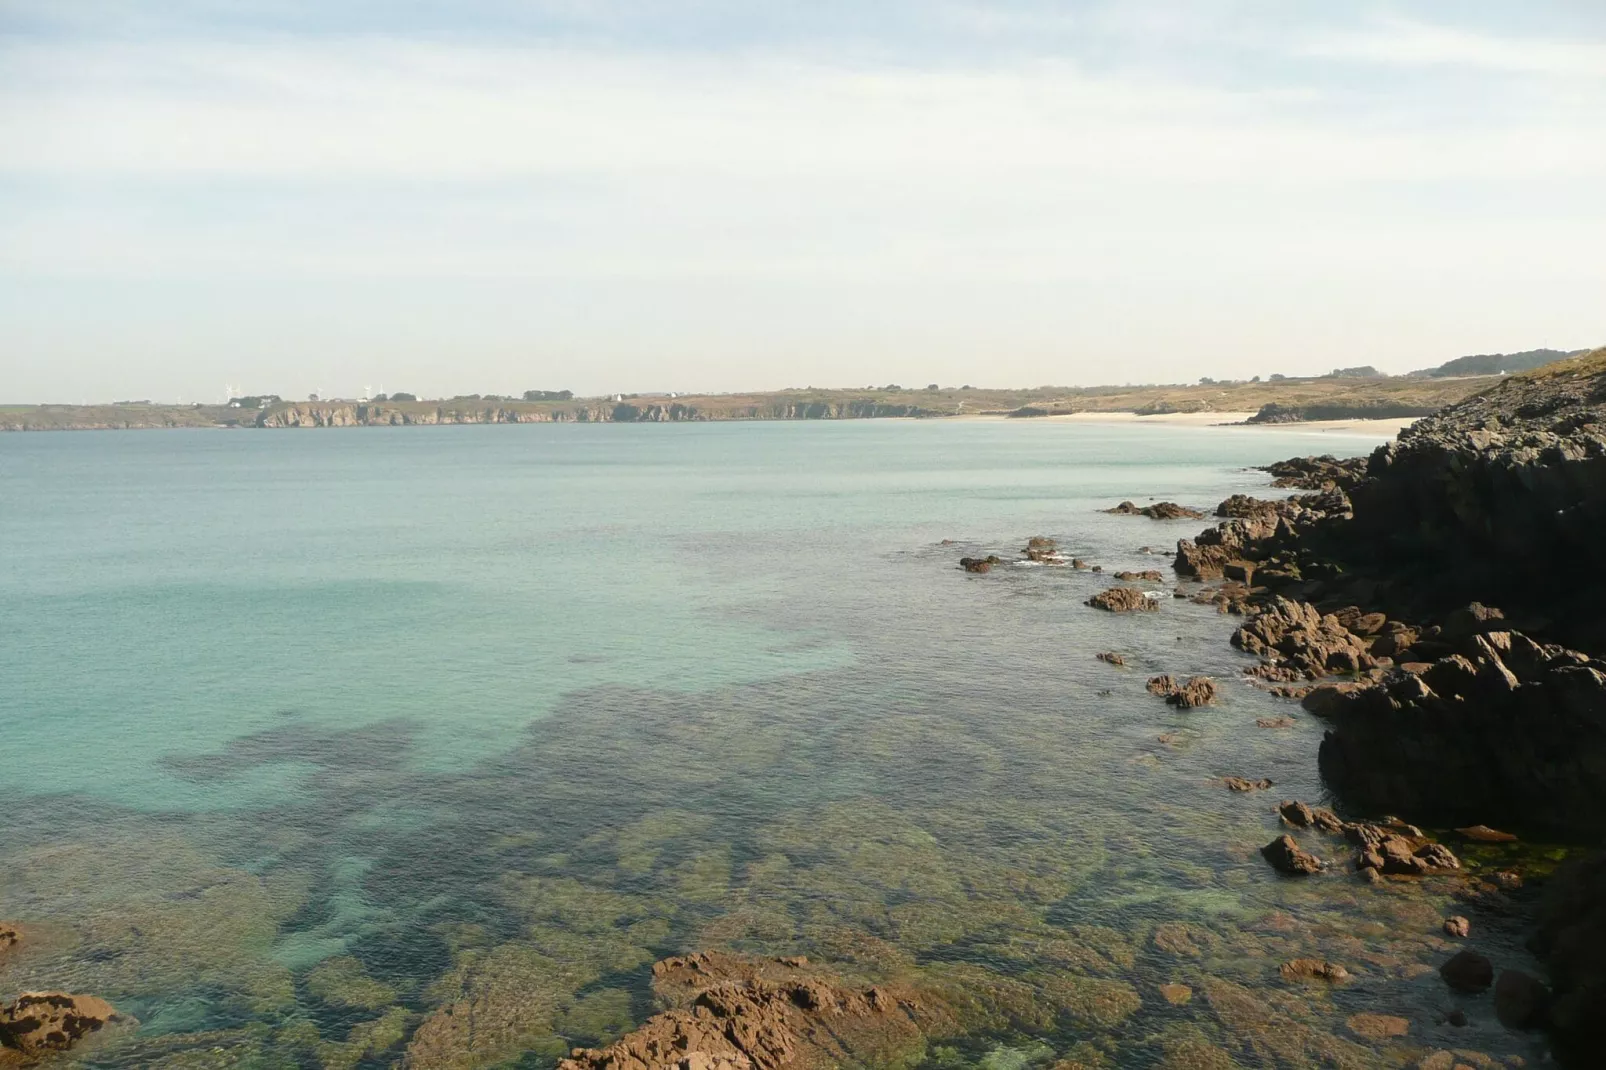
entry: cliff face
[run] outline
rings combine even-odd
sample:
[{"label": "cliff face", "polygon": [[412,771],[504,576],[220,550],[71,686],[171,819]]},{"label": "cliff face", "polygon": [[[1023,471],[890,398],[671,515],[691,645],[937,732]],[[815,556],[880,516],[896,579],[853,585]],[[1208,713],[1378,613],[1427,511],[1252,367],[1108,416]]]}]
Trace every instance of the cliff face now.
[{"label": "cliff face", "polygon": [[915,418],[943,416],[947,413],[910,404],[891,404],[866,399],[842,402],[794,402],[747,406],[711,411],[680,403],[635,404],[626,402],[554,407],[514,407],[502,405],[408,404],[321,402],[287,403],[267,408],[256,419],[257,428],[302,428],[460,424],[563,423],[622,423],[730,420],[767,420]]},{"label": "cliff face", "polygon": [[1606,646],[1606,613],[1601,613],[1602,576],[1606,574],[1606,348],[1505,381],[1412,426],[1370,458],[1369,478],[1353,490],[1355,520],[1347,535],[1361,559],[1419,573],[1425,593],[1445,604],[1481,600],[1531,618],[1530,624],[1562,641],[1598,649]]}]

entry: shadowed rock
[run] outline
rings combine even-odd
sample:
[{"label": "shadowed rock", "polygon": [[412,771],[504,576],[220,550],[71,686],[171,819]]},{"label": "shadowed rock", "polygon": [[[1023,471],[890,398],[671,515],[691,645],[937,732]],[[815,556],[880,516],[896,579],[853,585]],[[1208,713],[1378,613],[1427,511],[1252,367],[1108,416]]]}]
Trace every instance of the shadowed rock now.
[{"label": "shadowed rock", "polygon": [[1459,952],[1440,967],[1441,978],[1454,990],[1470,993],[1479,993],[1487,989],[1494,982],[1493,964],[1484,956],[1474,951],[1464,950]]},{"label": "shadowed rock", "polygon": [[1261,849],[1262,855],[1275,870],[1288,875],[1307,875],[1319,872],[1322,867],[1321,861],[1313,855],[1301,849],[1293,838],[1285,834],[1278,837]]}]

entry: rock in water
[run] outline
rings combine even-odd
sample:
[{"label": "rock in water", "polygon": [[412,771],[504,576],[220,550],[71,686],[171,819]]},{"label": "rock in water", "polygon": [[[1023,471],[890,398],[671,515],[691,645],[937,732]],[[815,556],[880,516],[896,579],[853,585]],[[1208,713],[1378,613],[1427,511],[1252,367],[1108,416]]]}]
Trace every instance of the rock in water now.
[{"label": "rock in water", "polygon": [[1494,843],[1517,842],[1518,836],[1491,828],[1484,825],[1475,825],[1456,829],[1457,833],[1473,841]]},{"label": "rock in water", "polygon": [[1162,502],[1140,508],[1130,501],[1123,501],[1117,506],[1103,512],[1119,515],[1138,515],[1158,520],[1191,519],[1203,519],[1206,514],[1171,502]]},{"label": "rock in water", "polygon": [[0,955],[3,955],[21,942],[21,932],[19,927],[13,922],[0,921]]},{"label": "rock in water", "polygon": [[984,558],[964,557],[959,560],[960,567],[967,572],[976,573],[985,573],[990,572],[993,566],[1000,563],[1001,559],[996,555],[990,555]]},{"label": "rock in water", "polygon": [[1103,652],[1096,655],[1096,659],[1117,667],[1124,667],[1126,663],[1124,656],[1115,652]]},{"label": "rock in water", "polygon": [[1440,967],[1440,975],[1453,990],[1476,994],[1488,989],[1494,979],[1493,966],[1489,959],[1475,952],[1463,950],[1459,952]]},{"label": "rock in water", "polygon": [[1168,698],[1179,690],[1179,686],[1173,676],[1167,674],[1152,678],[1146,683],[1146,688],[1149,693],[1157,697]]},{"label": "rock in water", "polygon": [[1519,970],[1508,969],[1501,972],[1495,986],[1494,996],[1496,1013],[1501,1023],[1510,1028],[1527,1029],[1543,1024],[1550,997],[1549,991],[1541,982]]},{"label": "rock in water", "polygon": [[921,1025],[937,1019],[909,990],[891,986],[856,987],[840,983],[800,958],[762,959],[711,952],[664,960],[653,967],[655,992],[677,1006],[653,1017],[615,1043],[600,1049],[576,1049],[558,1064],[560,1070],[778,1070],[879,1062],[904,1055],[920,1044]]},{"label": "rock in water", "polygon": [[1282,964],[1279,968],[1280,975],[1287,981],[1310,980],[1320,980],[1338,983],[1348,980],[1350,976],[1346,968],[1341,965],[1316,959],[1297,959]]},{"label": "rock in water", "polygon": [[1290,875],[1306,875],[1319,872],[1322,867],[1321,861],[1313,855],[1301,849],[1293,838],[1285,834],[1274,840],[1261,849],[1262,856],[1279,872]]},{"label": "rock in water", "polygon": [[1217,696],[1217,689],[1215,681],[1208,677],[1198,676],[1191,679],[1165,696],[1167,703],[1182,708],[1195,708],[1214,704]]},{"label": "rock in water", "polygon": [[1231,791],[1245,793],[1268,789],[1274,786],[1274,782],[1269,779],[1250,780],[1234,776],[1223,777],[1223,782]]},{"label": "rock in water", "polygon": [[100,1031],[108,1025],[124,1020],[109,1003],[95,996],[52,991],[23,993],[13,1003],[0,1007],[0,1039],[5,1040],[3,1046],[19,1051],[27,1058],[38,1058],[71,1050],[86,1036]]},{"label": "rock in water", "polygon": [[1466,938],[1470,932],[1470,922],[1465,916],[1453,916],[1445,920],[1443,927],[1445,933],[1451,937]]},{"label": "rock in water", "polygon": [[1163,574],[1157,570],[1143,570],[1141,571],[1118,571],[1114,575],[1118,581],[1127,582],[1141,581],[1148,582],[1163,582],[1164,578]]},{"label": "rock in water", "polygon": [[1088,600],[1086,605],[1112,612],[1154,611],[1158,607],[1157,601],[1148,597],[1144,592],[1136,588],[1121,586],[1117,586],[1098,593]]}]

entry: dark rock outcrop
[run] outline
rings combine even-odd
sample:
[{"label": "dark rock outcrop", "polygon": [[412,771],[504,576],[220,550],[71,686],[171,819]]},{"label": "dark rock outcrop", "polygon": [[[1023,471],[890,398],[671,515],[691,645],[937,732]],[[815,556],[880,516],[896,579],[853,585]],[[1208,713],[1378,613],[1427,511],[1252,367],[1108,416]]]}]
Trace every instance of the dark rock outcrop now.
[{"label": "dark rock outcrop", "polygon": [[1117,581],[1127,582],[1141,581],[1146,582],[1163,582],[1164,576],[1159,570],[1143,570],[1141,571],[1119,571],[1113,574]]},{"label": "dark rock outcrop", "polygon": [[1578,1066],[1598,1065],[1601,1023],[1606,1020],[1606,853],[1571,861],[1559,869],[1547,887],[1537,911],[1537,926],[1529,946],[1545,964],[1553,993],[1547,1010],[1548,1023],[1558,1049]]},{"label": "dark rock outcrop", "polygon": [[1278,597],[1250,617],[1231,637],[1233,646],[1262,658],[1271,668],[1283,671],[1264,674],[1273,679],[1313,679],[1336,673],[1355,673],[1371,669],[1377,664],[1370,651],[1370,643],[1344,627],[1337,615],[1322,613],[1311,604]]},{"label": "dark rock outcrop", "polygon": [[1064,557],[1058,553],[1057,542],[1051,538],[1040,536],[1034,536],[1029,539],[1023,554],[1028,560],[1039,563],[1064,563]]},{"label": "dark rock outcrop", "polygon": [[1507,969],[1501,971],[1494,985],[1494,998],[1496,1013],[1500,1022],[1510,1028],[1525,1029],[1536,1027],[1544,1023],[1550,999],[1550,991],[1539,981],[1521,970]]},{"label": "dark rock outcrop", "polygon": [[1493,965],[1488,958],[1476,952],[1464,950],[1459,952],[1440,967],[1440,975],[1451,988],[1462,992],[1477,993],[1487,990],[1494,981]]},{"label": "dark rock outcrop", "polygon": [[967,572],[982,574],[990,572],[993,566],[1001,563],[1001,559],[996,555],[990,555],[984,558],[966,557],[961,558],[959,562],[960,568]]},{"label": "dark rock outcrop", "polygon": [[1190,678],[1165,696],[1167,703],[1185,709],[1214,705],[1217,699],[1218,690],[1215,681],[1208,677],[1196,676]]},{"label": "dark rock outcrop", "polygon": [[1606,805],[1598,786],[1606,781],[1606,663],[1514,632],[1474,634],[1455,652],[1417,673],[1394,669],[1377,682],[1344,690],[1320,688],[1304,701],[1333,723],[1320,748],[1320,766],[1325,779],[1354,804],[1375,810],[1402,810],[1437,824],[1469,826],[1480,819],[1542,827],[1564,833],[1594,835],[1606,827]]}]

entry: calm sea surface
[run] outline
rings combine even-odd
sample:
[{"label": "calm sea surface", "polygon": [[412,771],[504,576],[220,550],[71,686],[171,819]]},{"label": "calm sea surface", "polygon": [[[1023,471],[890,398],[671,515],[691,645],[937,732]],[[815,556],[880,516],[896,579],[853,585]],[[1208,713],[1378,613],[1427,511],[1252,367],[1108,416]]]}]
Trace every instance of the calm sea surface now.
[{"label": "calm sea surface", "polygon": [[[81,1060],[93,1066],[376,1067],[398,1065],[419,1028],[441,1029],[441,1006],[472,1007],[482,1023],[440,1066],[544,1066],[572,1045],[610,1039],[651,1013],[647,966],[662,955],[706,947],[809,954],[860,975],[907,977],[970,1001],[964,1031],[919,1055],[929,1067],[1048,1065],[1068,1055],[1123,1066],[1390,1065],[1436,1046],[1527,1053],[1484,1012],[1462,1031],[1436,1024],[1453,1001],[1425,967],[1443,961],[1445,889],[1370,890],[1343,870],[1302,882],[1276,879],[1254,851],[1276,833],[1276,798],[1324,799],[1314,763],[1320,723],[1240,682],[1228,622],[1209,609],[1167,597],[1157,614],[1111,617],[1082,604],[1109,579],[1064,568],[1008,566],[974,577],[954,568],[963,553],[1015,556],[1038,533],[1107,569],[1170,567],[1161,551],[1205,525],[1100,514],[1121,499],[1172,499],[1207,510],[1227,494],[1266,486],[1247,466],[1307,452],[1365,453],[1377,439],[1263,430],[1049,423],[868,421],[646,426],[536,426],[294,432],[127,432],[0,436],[0,914],[27,926],[27,945],[0,963],[0,993],[58,987],[103,994],[142,1023]],[[1225,686],[1220,707],[1180,713],[1144,693],[1157,672],[1214,674]],[[1345,962],[1357,979],[1332,991],[1280,984],[1276,964],[1302,954]],[[1410,1017],[1407,1038],[1372,1040],[1346,1022],[1360,1010]],[[1212,780],[1228,774],[1275,779],[1273,792],[1241,797]],[[1287,713],[1294,728],[1257,728],[1255,719]],[[1160,995],[1164,982],[1193,989],[1180,1005]],[[1126,654],[1125,671],[1094,660],[1105,649]]]}]

